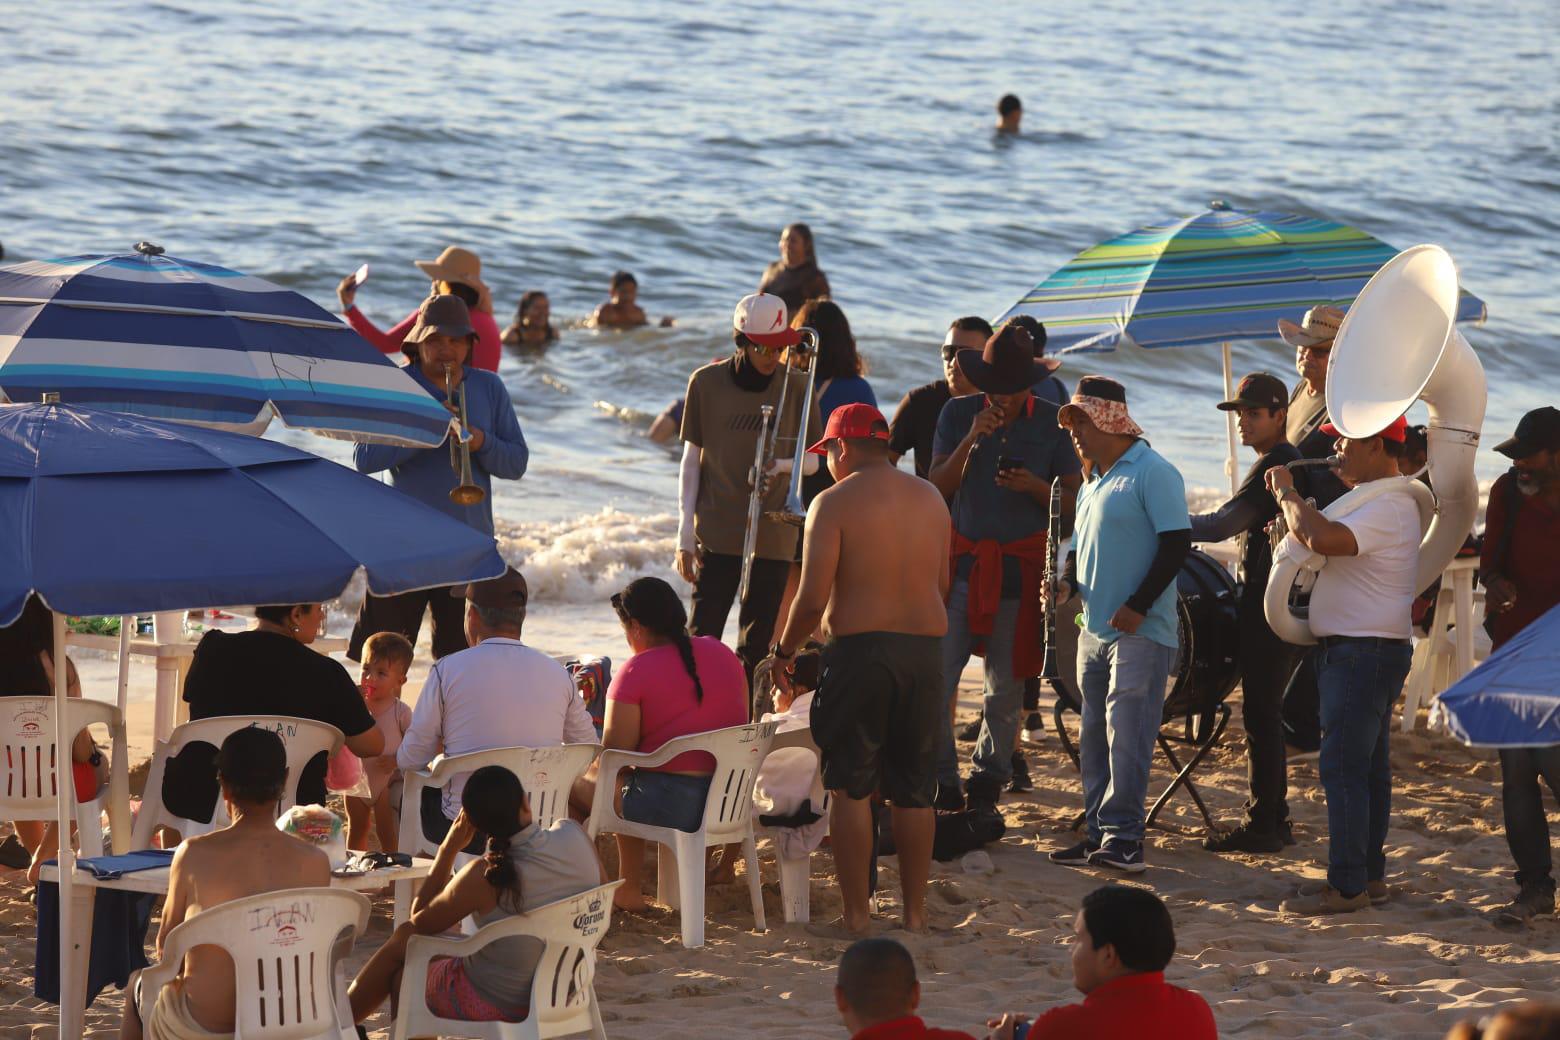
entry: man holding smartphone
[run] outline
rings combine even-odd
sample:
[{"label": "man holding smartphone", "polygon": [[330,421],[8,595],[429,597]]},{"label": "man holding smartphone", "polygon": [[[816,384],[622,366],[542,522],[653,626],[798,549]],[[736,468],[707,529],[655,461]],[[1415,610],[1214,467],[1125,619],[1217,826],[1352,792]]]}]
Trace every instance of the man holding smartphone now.
[{"label": "man holding smartphone", "polygon": [[1011,774],[1021,712],[1024,679],[1040,673],[1043,645],[1040,599],[1052,478],[1062,478],[1063,529],[1069,528],[1081,467],[1069,441],[1057,423],[1058,407],[1035,397],[1030,388],[1055,366],[1046,359],[1037,360],[1029,331],[1010,324],[994,334],[980,351],[963,349],[956,358],[960,368],[980,393],[948,401],[939,418],[928,479],[949,499],[953,522],[952,575],[943,658],[945,709],[940,716],[937,808],[956,809],[963,805],[952,725],[960,675],[972,652],[985,657],[984,713],[968,786],[968,806],[993,808]]}]

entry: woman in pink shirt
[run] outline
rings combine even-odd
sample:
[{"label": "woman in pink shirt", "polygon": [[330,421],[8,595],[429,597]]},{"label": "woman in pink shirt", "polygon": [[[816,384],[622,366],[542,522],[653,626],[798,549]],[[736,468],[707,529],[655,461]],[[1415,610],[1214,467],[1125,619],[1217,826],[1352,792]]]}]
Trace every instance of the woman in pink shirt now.
[{"label": "woman in pink shirt", "polygon": [[[477,342],[471,354],[470,363],[480,369],[497,372],[501,350],[501,336],[494,317],[491,292],[480,277],[481,263],[476,254],[459,247],[446,247],[436,260],[416,260],[415,265],[432,279],[430,295],[456,295],[463,299],[470,310],[471,325],[477,334]],[[383,353],[393,354],[399,351],[412,358],[412,352],[403,346],[405,338],[416,322],[418,311],[414,311],[387,332],[383,332],[355,306],[355,296],[358,286],[355,276],[349,275],[338,285],[337,294],[344,316],[353,329]]]},{"label": "woman in pink shirt", "polygon": [[[716,637],[688,637],[686,612],[679,596],[665,580],[648,577],[636,579],[611,599],[633,654],[614,676],[608,690],[603,740],[605,748],[650,753],[676,737],[746,724],[749,720],[746,678],[740,658]],[[692,752],[677,756],[661,766],[631,771],[621,793],[621,813],[626,820],[692,832],[701,825],[714,762],[708,753]],[[639,910],[646,906],[641,890],[644,841],[618,834],[620,875],[625,882],[615,893],[616,906]]]}]

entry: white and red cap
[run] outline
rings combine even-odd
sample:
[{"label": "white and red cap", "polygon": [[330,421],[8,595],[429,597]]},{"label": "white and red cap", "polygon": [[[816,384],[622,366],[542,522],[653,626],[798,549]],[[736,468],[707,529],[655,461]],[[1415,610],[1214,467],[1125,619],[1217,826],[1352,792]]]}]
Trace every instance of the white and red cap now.
[{"label": "white and red cap", "polygon": [[764,293],[755,293],[744,297],[736,306],[733,317],[733,329],[760,346],[776,348],[792,346],[800,342],[800,330],[790,329],[786,305],[780,297]]}]

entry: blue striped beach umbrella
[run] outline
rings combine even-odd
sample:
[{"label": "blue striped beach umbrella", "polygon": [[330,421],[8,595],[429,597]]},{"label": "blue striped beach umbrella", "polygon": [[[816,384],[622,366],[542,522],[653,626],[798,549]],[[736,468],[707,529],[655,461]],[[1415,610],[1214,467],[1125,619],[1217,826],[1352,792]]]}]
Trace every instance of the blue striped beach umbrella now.
[{"label": "blue striped beach umbrella", "polygon": [[341,439],[432,447],[444,441],[452,417],[440,402],[344,323],[296,291],[218,266],[163,255],[161,248],[143,243],[131,254],[70,256],[0,268],[0,390],[12,402],[38,401],[43,393],[58,393],[64,403],[258,434],[275,413],[286,425]]},{"label": "blue striped beach umbrella", "polygon": [[[1226,398],[1234,393],[1229,344],[1232,340],[1276,339],[1279,318],[1299,322],[1310,307],[1326,304],[1347,308],[1379,268],[1399,250],[1354,227],[1329,220],[1277,212],[1236,210],[1217,200],[1196,216],[1149,225],[1089,248],[1058,269],[1000,316],[998,324],[1020,314],[1032,316],[1045,325],[1049,353],[1108,352],[1127,339],[1146,349],[1222,343]],[[1228,452],[1225,468],[1232,494],[1238,485],[1236,418],[1226,412]],[[1457,320],[1483,323],[1487,313],[1484,302],[1463,290]]]},{"label": "blue striped beach umbrella", "polygon": [[[1150,225],[1084,250],[1038,285],[1003,314],[1000,321],[1025,313],[1044,323],[1053,353],[1110,351],[1124,338],[1148,349],[1275,338],[1279,318],[1298,322],[1310,307],[1326,304],[1347,308],[1373,274],[1399,250],[1354,227],[1325,219],[1273,212],[1241,211],[1215,200],[1209,209],[1192,217]],[[1483,301],[1463,291],[1457,320],[1482,322],[1487,314]]]}]

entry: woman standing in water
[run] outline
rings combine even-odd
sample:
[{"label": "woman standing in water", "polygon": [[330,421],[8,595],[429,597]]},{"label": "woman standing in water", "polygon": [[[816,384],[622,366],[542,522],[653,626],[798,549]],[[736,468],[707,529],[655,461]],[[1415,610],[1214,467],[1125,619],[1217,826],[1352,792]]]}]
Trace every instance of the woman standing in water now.
[{"label": "woman standing in water", "polygon": [[793,222],[784,229],[779,240],[780,259],[768,265],[761,280],[759,292],[778,296],[785,302],[788,313],[796,314],[805,302],[812,299],[827,298],[831,295],[829,282],[817,263],[813,235],[807,224]]},{"label": "woman standing in water", "polygon": [[[501,350],[501,337],[494,317],[491,292],[481,277],[481,261],[477,255],[463,248],[450,245],[436,259],[414,261],[415,265],[431,279],[430,295],[456,295],[466,303],[477,339],[470,356],[470,364],[477,368],[497,372]],[[415,360],[415,349],[406,347],[404,340],[415,324],[419,312],[418,308],[387,332],[381,330],[356,307],[355,298],[359,284],[355,275],[348,275],[336,288],[343,315],[356,332],[385,354],[403,353],[410,360]]]}]

